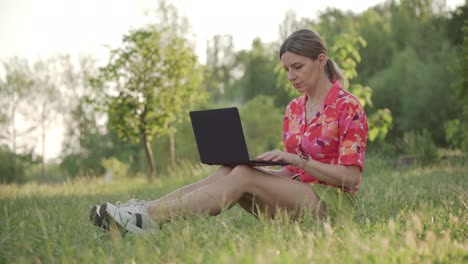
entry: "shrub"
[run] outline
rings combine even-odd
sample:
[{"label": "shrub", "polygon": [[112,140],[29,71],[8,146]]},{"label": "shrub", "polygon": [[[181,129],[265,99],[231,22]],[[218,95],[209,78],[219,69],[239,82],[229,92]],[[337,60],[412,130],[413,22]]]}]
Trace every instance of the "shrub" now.
[{"label": "shrub", "polygon": [[437,146],[432,138],[431,133],[426,129],[419,132],[413,131],[405,133],[403,139],[406,147],[405,152],[408,154],[416,156],[419,162],[424,166],[426,166],[436,162],[440,159]]},{"label": "shrub", "polygon": [[102,160],[102,165],[105,169],[105,180],[111,180],[122,179],[128,176],[128,172],[129,170],[128,165],[113,157],[110,158]]}]

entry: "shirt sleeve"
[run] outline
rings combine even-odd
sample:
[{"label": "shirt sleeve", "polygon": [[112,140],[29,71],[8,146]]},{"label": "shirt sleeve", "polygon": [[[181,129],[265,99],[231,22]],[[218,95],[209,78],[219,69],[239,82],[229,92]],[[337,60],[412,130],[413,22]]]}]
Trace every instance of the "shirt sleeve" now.
[{"label": "shirt sleeve", "polygon": [[343,165],[358,165],[361,171],[363,170],[365,156],[367,135],[368,129],[368,124],[365,112],[364,111],[358,100],[353,98],[353,100],[348,101],[344,107],[339,122],[339,133],[340,137],[339,148],[338,164]]}]

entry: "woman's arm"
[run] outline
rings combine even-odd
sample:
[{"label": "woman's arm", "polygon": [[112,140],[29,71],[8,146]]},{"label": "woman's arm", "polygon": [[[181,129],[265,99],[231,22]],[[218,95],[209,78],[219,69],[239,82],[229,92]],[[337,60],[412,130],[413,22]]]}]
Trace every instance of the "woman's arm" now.
[{"label": "woman's arm", "polygon": [[300,160],[298,162],[295,166],[299,166],[308,174],[313,175],[317,178],[326,182],[339,186],[346,187],[352,189],[361,182],[362,173],[359,166],[353,165],[348,166],[340,165],[328,164],[324,163],[311,159],[307,160],[303,159],[298,156]]},{"label": "woman's arm", "polygon": [[324,163],[311,159],[307,160],[302,158],[298,155],[280,151],[271,151],[262,154],[257,157],[259,159],[286,162],[305,171],[307,173],[323,181],[334,185],[346,187],[352,189],[361,182],[362,173],[359,167],[354,165],[348,166],[329,164]]}]

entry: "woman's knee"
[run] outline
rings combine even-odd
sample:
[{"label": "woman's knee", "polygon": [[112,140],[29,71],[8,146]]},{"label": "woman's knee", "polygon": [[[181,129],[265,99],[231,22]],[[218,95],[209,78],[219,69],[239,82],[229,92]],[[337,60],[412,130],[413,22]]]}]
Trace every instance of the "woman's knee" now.
[{"label": "woman's knee", "polygon": [[250,166],[246,165],[238,165],[234,167],[229,174],[229,175],[233,177],[240,178],[253,174],[252,172],[255,169]]},{"label": "woman's knee", "polygon": [[234,167],[226,165],[222,165],[224,166],[219,167],[217,171],[218,174],[219,172],[219,174],[224,176],[229,174],[233,169]]},{"label": "woman's knee", "polygon": [[251,190],[254,184],[255,186],[256,183],[256,179],[259,173],[261,173],[260,171],[250,166],[246,165],[236,165],[231,171],[228,176],[230,180],[231,180],[240,188],[245,189],[245,191]]},{"label": "woman's knee", "polygon": [[212,182],[222,178],[229,174],[233,169],[233,167],[227,166],[221,166],[212,174],[207,178]]}]

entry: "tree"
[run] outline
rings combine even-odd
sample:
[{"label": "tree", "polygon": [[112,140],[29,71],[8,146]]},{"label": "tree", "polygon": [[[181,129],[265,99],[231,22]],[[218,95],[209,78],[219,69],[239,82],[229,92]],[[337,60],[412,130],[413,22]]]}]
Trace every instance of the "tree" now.
[{"label": "tree", "polygon": [[234,49],[232,35],[215,35],[212,40],[208,42],[207,49],[207,60],[204,72],[204,84],[213,101],[218,101],[225,97],[226,91],[234,79],[233,72],[235,66],[236,60]]},{"label": "tree", "polygon": [[18,118],[26,116],[25,112],[34,82],[33,81],[30,66],[26,60],[15,57],[3,64],[5,71],[5,80],[0,82],[0,100],[2,107],[0,111],[2,112],[3,126],[2,133],[0,136],[0,140],[10,146],[11,159],[13,171],[12,170],[13,178],[14,179],[18,178],[18,164],[17,155],[21,152],[31,152],[26,145],[21,144],[17,141],[20,138],[24,139],[29,136],[34,129],[34,127],[19,129],[18,126]]},{"label": "tree", "polygon": [[[12,183],[10,182],[20,183],[24,181],[25,172],[32,166],[39,163],[35,156],[32,152],[32,149],[22,153],[16,153],[12,152],[8,146],[4,145],[0,145],[0,183]],[[14,158],[16,162],[12,163],[12,158]]]},{"label": "tree", "polygon": [[[455,70],[460,77],[459,81],[453,81],[452,86],[455,96],[455,100],[461,105],[462,109],[457,117],[447,122],[445,130],[445,136],[449,144],[453,147],[461,149],[466,153],[468,153],[468,77],[465,73],[468,72],[468,19],[465,19],[464,24],[461,28],[463,35],[463,43],[461,43],[461,50],[458,55],[459,61]],[[466,3],[463,9],[465,17],[468,15],[468,6]],[[460,17],[454,16],[454,22],[450,22],[450,24],[456,24],[455,22],[458,21]],[[452,38],[452,40],[457,44],[456,39]]]},{"label": "tree", "polygon": [[54,122],[61,107],[61,95],[57,85],[57,81],[55,77],[57,73],[53,67],[56,62],[53,58],[49,60],[45,61],[38,60],[34,65],[33,69],[34,89],[31,91],[34,95],[32,100],[34,105],[36,106],[36,111],[33,115],[34,122],[39,124],[41,137],[41,177],[43,182],[45,179],[45,172],[46,142],[48,127]]},{"label": "tree", "polygon": [[382,10],[382,7],[377,7],[367,10],[361,15],[357,21],[358,24],[359,22],[358,33],[368,44],[360,50],[361,60],[356,69],[359,74],[355,80],[360,83],[367,82],[373,75],[387,67],[391,62],[394,52],[394,42],[392,38],[392,32],[390,23],[390,19],[386,16],[386,12]]},{"label": "tree", "polygon": [[[373,109],[373,104],[372,97],[373,89],[358,83],[350,82],[349,87],[350,92],[356,96],[359,99],[362,106],[368,110],[368,116],[369,130],[368,137],[371,142],[378,139],[383,140],[387,135],[392,125],[393,120],[391,111],[385,107],[378,109]],[[349,82],[358,76],[356,69],[357,66],[361,60],[359,49],[360,47],[364,47],[368,44],[362,37],[345,34],[342,34],[336,38],[330,49],[330,57],[334,58],[341,67]],[[349,84],[344,84],[346,88]]]},{"label": "tree", "polygon": [[282,41],[295,31],[303,28],[306,27],[309,22],[307,18],[303,18],[300,20],[298,20],[297,15],[293,10],[288,10],[285,14],[285,16],[282,22],[279,27],[279,41]]},{"label": "tree", "polygon": [[97,160],[98,164],[101,157],[88,157],[90,152],[96,153],[89,149],[91,147],[98,148],[96,144],[86,145],[87,137],[100,133],[97,120],[102,117],[98,111],[96,111],[94,102],[98,102],[102,100],[97,89],[90,84],[91,79],[97,75],[97,68],[95,65],[95,61],[90,55],[79,55],[75,63],[69,54],[58,56],[58,69],[60,80],[60,85],[64,98],[63,117],[65,121],[65,136],[63,146],[63,156],[66,157],[67,164],[71,164],[73,160],[77,164],[73,176],[83,176],[92,175],[100,170],[93,166],[85,166],[90,164],[85,159]]},{"label": "tree", "polygon": [[277,43],[262,43],[260,39],[253,39],[251,50],[245,51],[240,51],[237,55],[237,68],[242,74],[240,78],[234,82],[231,89],[235,92],[239,101],[246,102],[259,95],[264,95],[273,97],[277,106],[286,104],[289,98],[285,90],[281,89],[276,80],[276,76],[273,74],[275,68],[278,64],[278,57],[277,55],[278,47]]},{"label": "tree", "polygon": [[447,30],[447,34],[452,44],[461,46],[467,41],[463,39],[465,39],[466,33],[463,29],[468,22],[468,3],[466,0],[464,5],[458,7],[450,14],[451,16],[446,25]]},{"label": "tree", "polygon": [[167,28],[159,28],[155,25],[150,25],[144,28],[133,30],[123,37],[123,47],[111,50],[111,56],[107,65],[100,68],[100,75],[97,81],[106,88],[106,98],[104,106],[109,116],[109,123],[123,140],[140,141],[144,148],[149,167],[148,175],[150,179],[156,176],[156,167],[150,142],[154,137],[163,135],[170,132],[175,127],[170,125],[177,121],[178,115],[188,109],[192,103],[199,99],[203,92],[200,87],[201,79],[201,71],[193,51],[189,46],[186,40]]},{"label": "tree", "polygon": [[[412,130],[421,131],[428,128],[438,144],[443,144],[445,139],[444,122],[455,118],[460,111],[460,107],[454,99],[453,94],[448,93],[450,81],[458,78],[454,72],[449,71],[449,66],[446,61],[455,61],[456,56],[454,51],[448,46],[436,54],[433,54],[424,58],[419,57],[414,49],[408,48],[396,54],[393,59],[390,67],[376,74],[370,81],[371,84],[380,95],[375,101],[377,107],[387,107],[391,109],[395,120],[395,128],[392,134],[393,137],[402,137],[404,133]],[[444,68],[439,65],[446,65]]]},{"label": "tree", "polygon": [[249,153],[253,156],[258,155],[268,150],[279,149],[282,144],[282,133],[283,107],[280,108],[274,105],[274,98],[270,96],[258,95],[249,101],[240,108],[240,114],[242,117],[242,123],[244,132],[249,149]]},{"label": "tree", "polygon": [[415,130],[421,132],[425,129],[430,130],[431,138],[436,140],[438,145],[445,145],[444,138],[444,123],[449,119],[455,120],[460,107],[447,88],[455,86],[461,81],[464,71],[454,74],[454,69],[464,57],[457,53],[461,49],[453,44],[460,45],[463,38],[461,32],[461,26],[464,16],[462,7],[458,8],[449,17],[444,0],[404,0],[402,1],[388,1],[366,11],[357,18],[358,26],[357,31],[369,44],[361,50],[362,60],[357,69],[359,76],[356,81],[369,83],[373,87],[375,108],[385,107],[391,109],[394,119],[394,126],[389,132],[387,139],[393,143],[401,142],[405,133]]}]

